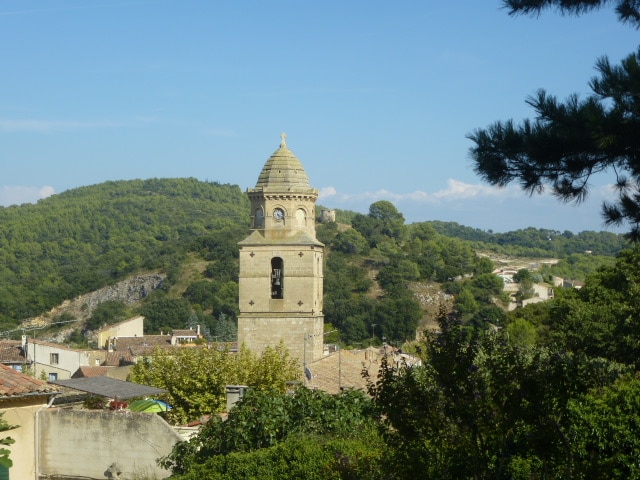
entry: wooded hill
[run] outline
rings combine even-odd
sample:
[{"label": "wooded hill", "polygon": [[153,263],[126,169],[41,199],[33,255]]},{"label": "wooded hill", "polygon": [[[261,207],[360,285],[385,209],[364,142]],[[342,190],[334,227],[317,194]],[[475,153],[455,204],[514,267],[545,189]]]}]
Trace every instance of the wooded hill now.
[{"label": "wooded hill", "polygon": [[[159,272],[168,275],[163,287],[133,309],[111,303],[96,311],[87,329],[121,320],[136,312],[146,316],[148,333],[200,322],[210,334],[221,338],[232,335],[237,308],[237,242],[249,232],[249,201],[239,187],[187,178],[116,181],[70,190],[36,203],[0,209],[0,330],[18,334],[21,320],[43,314],[64,301],[144,272]],[[400,342],[412,338],[425,310],[406,285],[418,283],[437,284],[458,298],[458,307],[470,322],[499,322],[502,314],[495,302],[502,286],[491,273],[492,263],[475,255],[479,249],[515,256],[567,258],[567,265],[581,265],[583,276],[627,246],[622,236],[604,232],[584,232],[577,234],[531,228],[503,234],[492,233],[444,222],[424,222],[406,225],[403,216],[389,201],[374,202],[368,214],[337,211],[337,224],[318,225],[318,238],[327,245],[325,280],[325,320],[339,331],[334,340],[350,344],[372,338],[371,325],[376,323],[376,337]],[[74,335],[75,341],[82,342],[81,330]]]}]

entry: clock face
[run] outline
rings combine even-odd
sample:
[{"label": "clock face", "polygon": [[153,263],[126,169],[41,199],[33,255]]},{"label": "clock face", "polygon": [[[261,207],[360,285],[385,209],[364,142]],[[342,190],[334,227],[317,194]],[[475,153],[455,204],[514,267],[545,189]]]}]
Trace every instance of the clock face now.
[{"label": "clock face", "polygon": [[284,211],[280,208],[275,208],[273,212],[273,216],[276,221],[282,221],[284,218]]}]

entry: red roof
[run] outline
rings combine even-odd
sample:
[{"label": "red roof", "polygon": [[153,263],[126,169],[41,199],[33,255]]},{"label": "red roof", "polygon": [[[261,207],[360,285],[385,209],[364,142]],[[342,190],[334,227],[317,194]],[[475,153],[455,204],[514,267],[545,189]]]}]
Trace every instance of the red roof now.
[{"label": "red roof", "polygon": [[115,366],[115,367],[133,364],[134,362],[130,352],[124,352],[118,351],[116,352],[107,352],[105,361],[104,366],[112,367]]},{"label": "red roof", "polygon": [[40,393],[45,394],[59,392],[58,388],[43,381],[18,372],[10,367],[0,364],[0,398],[15,397],[13,398]]}]

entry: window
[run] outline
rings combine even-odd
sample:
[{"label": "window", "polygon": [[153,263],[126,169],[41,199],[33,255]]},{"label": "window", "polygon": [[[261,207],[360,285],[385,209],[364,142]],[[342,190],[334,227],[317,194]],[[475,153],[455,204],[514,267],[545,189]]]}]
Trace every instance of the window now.
[{"label": "window", "polygon": [[58,374],[56,373],[49,373],[48,376],[48,382],[57,381],[58,377]]},{"label": "window", "polygon": [[264,213],[262,209],[263,208],[257,208],[254,213],[254,227],[256,228],[260,228],[264,227]]},{"label": "window", "polygon": [[300,227],[305,227],[307,223],[306,220],[306,211],[302,209],[298,209],[296,212],[296,218],[297,226]]},{"label": "window", "polygon": [[59,354],[57,353],[51,353],[50,356],[50,364],[53,365],[57,365],[59,362]]},{"label": "window", "polygon": [[271,299],[283,299],[283,282],[284,278],[283,273],[283,262],[282,258],[278,257],[271,258]]}]

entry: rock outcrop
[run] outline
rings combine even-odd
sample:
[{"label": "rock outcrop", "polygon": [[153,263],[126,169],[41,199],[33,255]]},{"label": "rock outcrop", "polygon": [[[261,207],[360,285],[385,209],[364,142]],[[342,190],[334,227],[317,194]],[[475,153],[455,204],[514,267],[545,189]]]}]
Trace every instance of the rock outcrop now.
[{"label": "rock outcrop", "polygon": [[133,305],[145,298],[154,290],[160,287],[166,278],[166,274],[154,273],[142,275],[136,275],[110,286],[85,294],[64,302],[46,314],[26,320],[23,324],[24,328],[43,327],[52,323],[54,318],[66,312],[76,318],[79,323],[89,318],[96,307],[106,301],[120,301],[128,305]]}]

